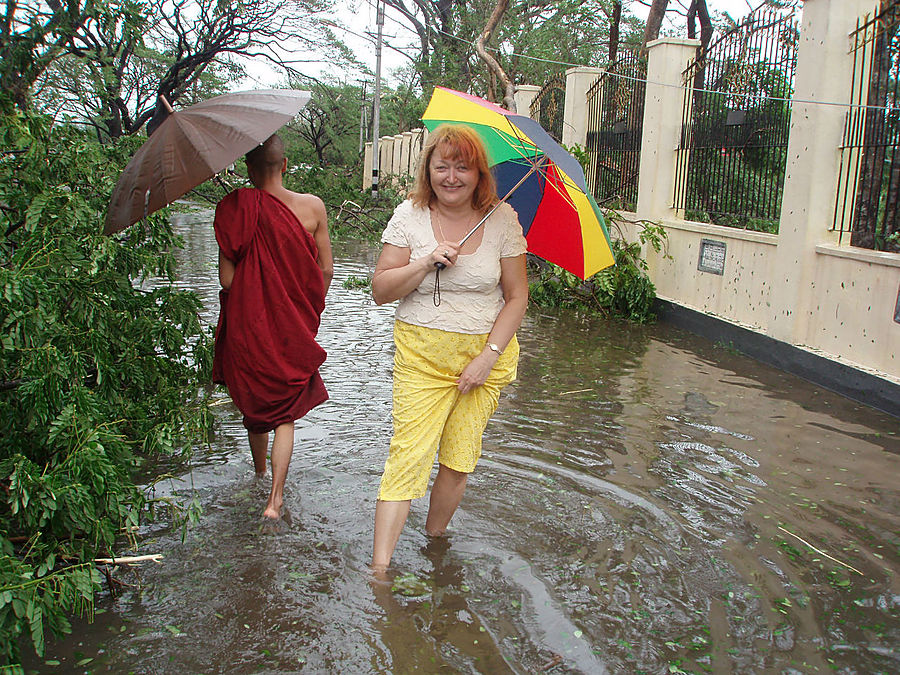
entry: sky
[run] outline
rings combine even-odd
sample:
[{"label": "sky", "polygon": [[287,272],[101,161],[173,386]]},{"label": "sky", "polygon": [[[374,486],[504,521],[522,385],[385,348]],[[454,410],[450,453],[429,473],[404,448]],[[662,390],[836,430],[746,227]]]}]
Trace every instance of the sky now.
[{"label": "sky", "polygon": [[[376,21],[375,0],[337,0],[338,8],[336,17],[348,27],[348,32],[336,31],[353,50],[357,58],[374,73],[376,65],[376,51],[375,47]],[[416,54],[416,37],[405,25],[396,10],[387,7],[383,32],[385,46],[382,50],[382,77],[389,82],[391,71],[410,63],[409,59],[397,50],[401,49],[410,54]],[[736,19],[744,16],[761,4],[762,0],[706,0],[711,13],[726,12]],[[247,68],[251,76],[241,83],[241,88],[252,88],[277,85],[281,78],[270,68],[262,64],[254,63]],[[663,31],[673,31],[680,35],[685,35],[684,18],[670,13],[663,25]],[[646,17],[647,7],[642,5],[639,0],[631,0],[631,12],[642,18]],[[669,0],[670,7],[687,6],[690,0]],[[327,66],[321,66],[321,72],[327,72]],[[342,73],[331,73],[341,78]]]}]

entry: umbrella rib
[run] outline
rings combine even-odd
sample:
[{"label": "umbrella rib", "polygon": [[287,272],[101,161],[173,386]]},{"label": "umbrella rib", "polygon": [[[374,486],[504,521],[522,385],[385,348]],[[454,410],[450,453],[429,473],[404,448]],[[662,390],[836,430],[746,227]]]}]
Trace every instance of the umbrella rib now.
[{"label": "umbrella rib", "polygon": [[[527,165],[534,167],[547,178],[547,173],[538,166],[537,154],[540,153],[540,148],[532,143],[537,153],[532,157],[528,156],[521,150],[527,138],[513,123],[509,118],[504,116],[511,131],[511,135],[521,142],[517,145],[506,141],[508,145],[516,151]],[[557,174],[559,180],[563,185],[567,185],[578,191],[582,189],[560,170]],[[556,185],[556,181],[548,181],[560,195],[565,200],[575,209],[574,202],[566,191],[562,190]],[[515,163],[518,160],[507,160]]]}]

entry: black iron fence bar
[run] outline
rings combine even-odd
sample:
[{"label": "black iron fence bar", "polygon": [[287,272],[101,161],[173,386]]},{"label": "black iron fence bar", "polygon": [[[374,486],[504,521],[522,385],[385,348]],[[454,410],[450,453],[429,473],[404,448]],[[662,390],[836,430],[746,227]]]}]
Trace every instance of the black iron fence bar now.
[{"label": "black iron fence bar", "polygon": [[551,77],[542,87],[533,100],[530,109],[530,116],[538,119],[539,123],[559,142],[561,139],[564,120],[565,84],[565,75],[560,73]]},{"label": "black iron fence bar", "polygon": [[841,242],[845,233],[851,233],[851,245],[900,251],[900,243],[888,239],[898,231],[898,213],[900,206],[900,160],[898,153],[900,142],[898,97],[900,93],[900,47],[897,43],[900,38],[900,1],[886,0],[878,13],[860,18],[851,36],[851,51],[853,58],[850,98],[851,107],[846,116],[832,230],[838,231]]},{"label": "black iron fence bar", "polygon": [[602,125],[601,112],[603,75],[601,75],[592,84],[586,93],[587,111],[586,149],[588,156],[588,169],[586,178],[589,191],[599,200],[599,189],[597,178],[599,167],[600,140],[599,136]]},{"label": "black iron fence bar", "polygon": [[593,82],[587,93],[588,119],[586,148],[588,155],[588,181],[593,194],[599,203],[608,203],[616,199],[618,208],[634,208],[637,198],[637,182],[640,159],[640,141],[642,132],[646,69],[645,63],[634,50],[628,50],[599,77]]},{"label": "black iron fence bar", "polygon": [[850,231],[855,208],[855,200],[852,196],[856,194],[861,158],[860,152],[863,126],[865,117],[863,108],[859,107],[862,103],[864,87],[868,78],[868,55],[869,35],[874,33],[873,28],[876,24],[875,17],[866,15],[865,20],[857,19],[857,27],[852,36],[854,43],[853,49],[854,57],[853,61],[850,98],[853,105],[848,111],[845,126],[845,138],[842,146],[840,171],[844,172],[843,181],[840,173],[838,181],[839,189],[836,199],[841,200],[839,221],[837,208],[835,208],[835,222],[832,228],[840,231],[839,242],[843,240],[843,234]]},{"label": "black iron fence bar", "polygon": [[678,210],[730,215],[722,224],[747,223],[751,217],[776,221],[779,215],[789,126],[789,108],[768,93],[791,94],[796,63],[797,26],[795,16],[761,11],[719,39],[696,57],[684,72],[684,85],[687,90],[683,110],[683,125],[676,166],[676,182],[672,205]]}]

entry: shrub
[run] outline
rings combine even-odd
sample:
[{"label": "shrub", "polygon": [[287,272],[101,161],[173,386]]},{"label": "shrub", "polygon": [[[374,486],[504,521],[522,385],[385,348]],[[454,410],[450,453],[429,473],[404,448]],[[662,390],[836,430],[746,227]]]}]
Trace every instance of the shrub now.
[{"label": "shrub", "polygon": [[198,296],[173,287],[173,250],[181,244],[163,214],[154,215],[114,238],[101,235],[106,202],[120,170],[139,143],[138,138],[103,147],[71,125],[51,126],[46,118],[17,111],[0,100],[0,231],[4,232],[0,262],[0,421],[5,431],[0,440],[0,665],[16,663],[19,637],[25,635],[39,655],[43,654],[45,629],[57,634],[69,630],[66,613],[89,609],[97,583],[94,557],[115,555],[123,534],[138,524],[148,500],[136,480],[139,471],[156,476],[160,457],[184,458],[205,436],[211,421],[198,383],[209,379],[212,334],[200,324]]}]

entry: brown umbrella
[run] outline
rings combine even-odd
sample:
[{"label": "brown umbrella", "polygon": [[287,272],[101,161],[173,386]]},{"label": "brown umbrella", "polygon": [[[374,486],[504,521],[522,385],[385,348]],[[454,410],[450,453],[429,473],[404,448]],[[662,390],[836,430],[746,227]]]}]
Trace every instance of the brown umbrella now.
[{"label": "brown umbrella", "polygon": [[265,140],[297,114],[311,98],[307,91],[273,89],[231,93],[219,96],[178,111],[172,111],[139,149],[124,170],[113,192],[106,220],[105,233],[110,234],[121,230],[174,201],[227,167],[244,154]]}]

